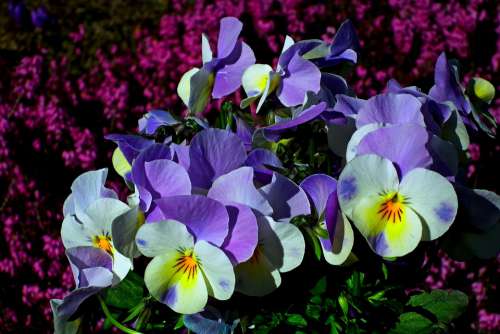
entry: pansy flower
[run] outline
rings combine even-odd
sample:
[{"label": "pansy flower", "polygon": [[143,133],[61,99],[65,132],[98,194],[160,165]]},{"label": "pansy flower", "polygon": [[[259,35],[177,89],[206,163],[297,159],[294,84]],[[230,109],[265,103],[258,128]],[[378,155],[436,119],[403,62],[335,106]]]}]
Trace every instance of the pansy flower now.
[{"label": "pansy flower", "polygon": [[61,235],[64,246],[68,249],[75,247],[90,246],[103,250],[111,256],[113,261],[112,271],[116,275],[114,283],[124,278],[132,266],[131,260],[116,250],[113,242],[112,231],[112,224],[115,219],[124,213],[130,210],[129,206],[117,199],[116,192],[104,187],[107,172],[106,168],[101,170],[84,173],[75,180],[71,188],[72,192],[65,201],[64,210],[65,217],[62,224],[61,231]]},{"label": "pansy flower", "polygon": [[[272,292],[281,285],[281,273],[289,272],[299,266],[303,259],[305,250],[305,243],[303,235],[297,227],[289,222],[293,217],[311,214],[309,202],[304,191],[292,181],[280,174],[274,173],[272,180],[269,184],[259,188],[259,192],[265,197],[272,208],[272,214],[257,213],[258,231],[258,244],[249,260],[238,265],[235,269],[237,277],[236,289],[241,293],[252,296],[263,296]],[[244,201],[241,197],[238,201]],[[221,196],[225,195],[220,191]]]},{"label": "pansy flower", "polygon": [[255,63],[255,57],[253,52],[247,44],[238,40],[242,28],[242,24],[237,18],[231,17],[226,17],[220,20],[220,27],[217,48],[217,56],[213,57],[209,42],[206,36],[202,34],[202,54],[203,66],[200,68],[194,68],[185,73],[182,77],[178,85],[177,91],[180,98],[192,113],[196,114],[202,112],[207,104],[210,96],[217,99],[228,95],[240,88],[242,75],[246,68]]},{"label": "pansy flower", "polygon": [[51,300],[51,305],[53,310],[56,332],[65,333],[67,329],[78,328],[78,322],[68,321],[78,309],[83,302],[103,289],[112,285],[113,279],[112,265],[113,261],[112,256],[104,250],[94,247],[85,246],[83,247],[76,247],[67,249],[66,254],[70,262],[71,267],[76,284],[76,288],[61,300]]},{"label": "pansy flower", "polygon": [[339,265],[345,262],[350,254],[354,243],[354,235],[351,225],[346,217],[340,210],[337,194],[337,181],[333,178],[324,174],[314,174],[306,178],[301,182],[300,186],[307,194],[314,212],[315,217],[319,228],[325,231],[325,235],[318,236],[323,252],[324,257],[327,262],[333,265]]},{"label": "pansy flower", "polygon": [[372,154],[367,154],[355,158],[347,164],[340,175],[337,189],[340,206],[343,212],[354,224],[367,241],[372,249],[378,254],[385,257],[394,257],[406,255],[415,249],[421,240],[434,240],[446,232],[454,221],[458,207],[457,196],[451,184],[442,176],[435,172],[420,168],[413,169],[400,179],[397,171],[392,162],[382,157]]},{"label": "pansy flower", "polygon": [[301,56],[298,49],[293,55],[286,53],[286,50],[292,46],[294,42],[288,35],[275,72],[269,65],[261,64],[256,64],[249,67],[245,70],[242,79],[242,85],[247,95],[246,99],[242,100],[241,107],[245,108],[254,101],[259,100],[257,106],[257,112],[259,111],[267,97],[276,89],[276,94],[281,103],[288,108],[302,104],[308,92],[318,93],[320,89],[321,77],[321,72],[312,62],[305,59]]},{"label": "pansy flower", "polygon": [[[205,306],[210,295],[219,300],[228,300],[234,291],[235,277],[231,261],[217,245],[221,245],[228,232],[228,217],[224,207],[213,200],[208,206],[198,207],[189,206],[195,212],[189,212],[182,210],[176,212],[176,216],[184,222],[169,219],[143,225],[139,230],[136,237],[136,242],[142,254],[153,258],[147,266],[144,276],[145,283],[152,296],[178,313],[189,314],[200,312]],[[210,200],[200,196],[207,202],[201,203],[197,202],[194,204],[206,204]],[[176,203],[181,203],[182,198],[176,197]]]}]

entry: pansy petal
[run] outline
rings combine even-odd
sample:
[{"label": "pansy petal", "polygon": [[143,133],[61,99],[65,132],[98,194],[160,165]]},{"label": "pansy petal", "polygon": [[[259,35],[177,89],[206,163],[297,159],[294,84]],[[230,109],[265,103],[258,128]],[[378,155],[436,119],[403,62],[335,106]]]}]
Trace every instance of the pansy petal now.
[{"label": "pansy petal", "polygon": [[227,237],[221,247],[228,255],[233,262],[234,263],[240,263],[246,261],[252,256],[258,241],[258,227],[256,217],[250,208],[244,205],[233,204],[229,206],[226,206],[229,216],[229,232]]},{"label": "pansy petal", "polygon": [[214,74],[206,68],[202,66],[202,68],[191,76],[189,81],[190,83],[189,87],[190,89],[189,96],[189,100],[188,107],[191,112],[196,115],[202,113],[205,109],[208,103],[213,86],[214,80]]},{"label": "pansy petal", "polygon": [[92,244],[89,238],[89,233],[83,224],[74,217],[76,216],[69,216],[71,215],[65,217],[61,226],[61,237],[63,244],[65,248],[69,248],[81,246],[91,246]]},{"label": "pansy petal", "polygon": [[153,257],[165,253],[173,251],[180,248],[184,248],[188,249],[194,247],[194,239],[184,224],[174,220],[164,220],[154,223],[149,223],[142,226],[138,231],[135,240],[140,251],[144,256]]},{"label": "pansy petal", "polygon": [[171,250],[152,259],[146,268],[144,276],[144,282],[149,291],[154,298],[167,305],[176,312],[184,314],[191,314],[199,312],[204,308],[208,299],[208,293],[205,281],[198,265],[192,267],[190,261],[188,264],[184,261],[180,252],[176,250]]},{"label": "pansy petal", "polygon": [[201,270],[206,279],[206,284],[209,289],[210,295],[220,300],[226,300],[230,298],[233,293],[235,285],[235,274],[230,260],[221,249],[212,245],[205,241],[202,240],[197,242],[194,248],[194,253],[202,264]]},{"label": "pansy petal", "polygon": [[273,210],[266,199],[255,187],[253,183],[254,173],[252,167],[241,167],[231,172],[221,176],[215,180],[207,195],[209,197],[217,200],[226,205],[233,203],[237,203],[246,205],[265,215],[272,214]]},{"label": "pansy petal", "polygon": [[77,334],[80,330],[81,318],[70,321],[64,317],[61,317],[58,311],[59,306],[64,302],[60,299],[51,299],[50,304],[53,314],[54,334]]},{"label": "pansy petal", "polygon": [[380,123],[370,123],[359,128],[353,133],[347,145],[346,152],[346,161],[348,162],[358,155],[358,145],[366,135],[376,130],[384,127],[384,125]]},{"label": "pansy petal", "polygon": [[280,174],[274,172],[272,182],[260,188],[259,191],[261,192],[271,205],[273,212],[272,217],[277,220],[288,220],[296,216],[303,215],[307,215],[311,213],[311,209],[309,203],[306,193],[296,184],[291,180]]},{"label": "pansy petal", "polygon": [[117,284],[125,278],[130,270],[131,270],[133,265],[131,259],[125,256],[116,250],[113,254],[113,272],[116,276],[113,282],[113,285]]},{"label": "pansy petal", "polygon": [[377,195],[363,198],[354,209],[352,219],[353,223],[365,238],[374,252],[383,257],[394,257],[406,255],[415,249],[420,241],[422,236],[422,223],[416,213],[407,206],[403,207],[402,212],[398,218],[395,218],[395,214],[392,216],[388,216],[381,212],[385,199],[381,199],[381,195]]},{"label": "pansy petal", "polygon": [[363,107],[359,111],[356,124],[358,128],[364,125],[371,123],[398,124],[413,123],[425,126],[425,123],[420,109],[422,105],[418,98],[408,94],[396,94],[389,93],[377,95],[369,99]]},{"label": "pansy petal", "polygon": [[357,155],[373,153],[391,160],[395,164],[402,176],[406,175],[410,171],[415,168],[420,167],[424,168],[430,166],[432,161],[427,145],[429,143],[430,137],[426,129],[421,126],[414,124],[401,124],[403,125],[389,126],[374,130],[364,136],[357,147]]},{"label": "pansy petal", "polygon": [[326,102],[321,102],[317,104],[310,107],[303,111],[297,116],[289,120],[282,121],[270,126],[263,128],[264,134],[267,137],[271,137],[276,134],[278,134],[285,131],[285,130],[292,129],[300,125],[311,121],[319,117],[325,110],[326,106]]},{"label": "pansy petal", "polygon": [[287,75],[282,78],[282,82],[277,91],[277,95],[282,104],[288,107],[300,105],[304,100],[305,95],[309,91],[314,93],[318,93],[320,89],[321,77],[321,71],[311,62],[302,58],[297,52],[292,58],[286,69]]},{"label": "pansy petal", "polygon": [[177,87],[177,93],[178,95],[186,106],[189,106],[191,87],[191,80],[192,76],[198,72],[199,70],[200,69],[195,67],[184,73],[179,82],[179,83]]},{"label": "pansy petal", "polygon": [[139,132],[142,132],[148,135],[154,135],[157,129],[162,126],[171,126],[179,124],[180,122],[172,116],[169,112],[162,110],[151,110],[146,114],[139,120],[138,125]]},{"label": "pansy petal", "polygon": [[447,179],[435,172],[419,168],[407,174],[403,179],[400,186],[400,191],[404,196],[408,197],[409,206],[422,218],[422,221],[425,225],[422,238],[424,240],[433,240],[439,237],[447,231],[453,222],[457,213],[458,205],[458,201],[456,193],[451,184]]},{"label": "pansy petal", "polygon": [[129,163],[131,164],[134,160],[142,151],[146,149],[150,146],[154,144],[154,139],[148,139],[138,135],[112,134],[105,136],[106,139],[115,142]]},{"label": "pansy petal", "polygon": [[340,265],[344,263],[350,255],[354,242],[354,234],[351,225],[346,216],[342,214],[336,216],[337,220],[335,227],[333,242],[325,238],[321,238],[320,241],[325,259],[329,264],[336,265]]},{"label": "pansy petal", "polygon": [[114,219],[129,210],[128,205],[116,199],[108,198],[103,198],[92,203],[85,211],[86,216],[81,218],[82,222],[89,231],[95,235],[99,235],[107,233],[111,234],[111,226]]},{"label": "pansy petal", "polygon": [[196,135],[191,142],[190,147],[190,161],[189,174],[193,186],[199,188],[208,189],[214,180],[220,176],[238,168],[243,165],[246,159],[246,152],[243,144],[239,137],[230,131],[217,129],[206,129]]},{"label": "pansy petal", "polygon": [[83,270],[88,268],[97,267],[106,268],[110,272],[112,268],[113,258],[109,254],[102,250],[96,247],[88,246],[84,246],[82,247],[73,247],[66,250],[66,254],[74,272],[75,276],[75,280],[77,284],[77,287],[83,286],[87,286],[89,282],[82,281],[80,273]]},{"label": "pansy petal", "polygon": [[202,39],[202,60],[203,64],[204,64],[211,61],[213,57],[212,52],[209,41],[206,35],[204,34],[203,33],[201,37]]},{"label": "pansy petal", "polygon": [[244,90],[248,97],[258,96],[264,92],[266,85],[270,79],[270,74],[273,70],[270,65],[264,64],[255,64],[248,67],[243,74],[242,79],[242,85]]},{"label": "pansy petal", "polygon": [[118,146],[116,148],[113,153],[112,158],[112,164],[114,168],[118,175],[122,176],[120,177],[125,177],[125,175],[131,172],[132,167],[131,165],[127,160],[123,153]]},{"label": "pansy petal", "polygon": [[189,176],[186,170],[178,164],[168,159],[163,159],[146,162],[144,166],[145,173],[149,182],[150,188],[149,186],[150,191],[155,191],[152,198],[159,198],[174,195],[189,195],[191,192],[191,184]]},{"label": "pansy petal", "polygon": [[[64,298],[61,304],[57,307],[57,312],[60,318],[68,320],[78,309],[81,304],[87,299],[101,291],[104,287],[89,286],[87,287],[78,288],[72,291],[66,296]],[[113,279],[112,278],[112,273],[109,271],[107,271],[109,280]]]},{"label": "pansy petal", "polygon": [[261,251],[275,268],[282,272],[287,272],[292,270],[300,265],[303,259],[305,250],[305,241],[303,236],[299,229],[294,225],[286,222],[277,222],[269,217],[258,217],[259,231],[259,245]]},{"label": "pansy petal", "polygon": [[147,218],[148,221],[157,221],[165,219],[173,219],[185,224],[197,240],[205,240],[210,242],[217,246],[222,245],[229,231],[229,217],[226,209],[224,205],[217,201],[200,195],[190,195],[186,196],[173,196],[156,200],[157,208]]},{"label": "pansy petal", "polygon": [[390,161],[377,155],[368,154],[368,155],[359,156],[355,158],[346,165],[339,177],[337,188],[339,202],[342,210],[349,218],[353,219],[353,211],[358,204],[365,197],[377,195],[381,192],[386,192],[397,191],[398,187],[398,176],[396,170]]},{"label": "pansy petal", "polygon": [[214,86],[212,92],[212,98],[220,98],[229,95],[238,89],[241,85],[243,73],[247,68],[255,63],[255,57],[251,48],[246,43],[240,42],[236,45],[238,54],[233,56],[237,58],[236,62],[232,62],[224,66],[216,72],[215,77]]},{"label": "pansy petal", "polygon": [[345,120],[345,124],[328,123],[328,146],[333,153],[341,157],[346,157],[347,152],[348,148],[348,144],[356,130],[355,124],[355,120],[349,116]]},{"label": "pansy petal", "polygon": [[327,175],[323,174],[314,174],[306,178],[301,182],[300,186],[307,194],[313,204],[318,217],[321,217],[324,212],[325,211],[328,199],[331,193],[335,192],[337,187],[337,181],[333,178]]},{"label": "pansy petal", "polygon": [[127,211],[116,218],[114,220],[112,224],[112,236],[113,244],[118,251],[129,258],[133,258],[140,255],[135,240],[137,231],[144,222],[144,214],[139,210],[138,206],[134,206]]},{"label": "pansy petal", "polygon": [[105,167],[104,169],[86,172],[76,178],[71,187],[74,212],[65,212],[64,215],[75,214],[78,216],[82,215],[88,206],[96,200],[100,198],[117,198],[116,194],[113,190],[109,189],[104,186],[108,171]]},{"label": "pansy petal", "polygon": [[235,45],[241,32],[243,25],[237,18],[233,17],[223,17],[220,22],[220,27],[218,39],[217,52],[217,57],[222,58],[227,57],[232,52]]},{"label": "pansy petal", "polygon": [[261,250],[257,249],[254,255],[249,261],[239,264],[235,269],[237,281],[236,286],[236,290],[248,296],[263,296],[269,294],[281,285],[281,277],[279,272],[260,251]]}]

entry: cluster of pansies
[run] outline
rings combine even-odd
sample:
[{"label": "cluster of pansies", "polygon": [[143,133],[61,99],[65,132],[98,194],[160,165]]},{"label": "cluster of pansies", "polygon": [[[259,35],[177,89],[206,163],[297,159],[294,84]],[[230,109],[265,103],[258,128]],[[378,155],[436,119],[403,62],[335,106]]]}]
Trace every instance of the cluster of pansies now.
[{"label": "cluster of pansies", "polygon": [[[131,191],[125,204],[113,190],[105,187],[107,169],[84,173],[75,180],[65,204],[61,234],[77,287],[63,299],[52,301],[56,332],[65,333],[77,332],[79,324],[79,307],[89,298],[119,284],[143,257],[150,258],[143,274],[145,285],[151,297],[178,313],[193,315],[184,322],[203,322],[203,311],[210,310],[211,300],[227,300],[239,293],[248,296],[264,296],[279,288],[285,273],[297,268],[303,261],[306,248],[304,231],[319,241],[324,259],[331,265],[346,265],[364,255],[353,251],[355,243],[367,243],[374,252],[384,258],[402,257],[413,251],[421,241],[435,240],[454,227],[450,237],[461,242],[460,247],[446,239],[443,245],[449,252],[482,258],[494,256],[500,251],[499,197],[492,192],[464,187],[461,169],[469,142],[468,131],[483,131],[493,136],[496,125],[487,108],[494,96],[494,87],[487,81],[476,77],[466,89],[461,86],[456,64],[443,53],[436,62],[435,83],[427,95],[416,87],[402,87],[394,80],[389,81],[386,93],[365,100],[355,97],[344,77],[331,72],[357,63],[359,43],[352,25],[348,20],[341,25],[331,43],[315,40],[294,41],[287,36],[276,67],[257,63],[252,49],[238,38],[243,24],[236,18],[228,17],[221,20],[215,57],[207,36],[202,35],[202,67],[186,71],[176,91],[189,110],[188,117],[179,120],[163,110],[151,111],[138,121],[139,134],[112,134],[106,138],[118,144],[111,162]],[[332,155],[341,159],[341,168],[331,175],[319,171],[300,180],[290,177],[277,149],[299,127],[306,127],[318,123],[328,134],[328,144]],[[246,94],[238,112],[226,113],[223,124],[215,127],[204,112],[210,100],[226,98],[242,87]],[[298,138],[307,146],[310,138]]]}]

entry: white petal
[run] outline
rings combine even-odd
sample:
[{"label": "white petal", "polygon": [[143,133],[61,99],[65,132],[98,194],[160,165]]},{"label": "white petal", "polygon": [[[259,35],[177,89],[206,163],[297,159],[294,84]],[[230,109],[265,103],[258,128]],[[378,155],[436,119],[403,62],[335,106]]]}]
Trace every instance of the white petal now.
[{"label": "white petal", "polygon": [[232,296],[235,285],[235,276],[233,267],[230,260],[223,251],[205,241],[201,240],[195,244],[194,253],[201,263],[201,269],[206,279],[206,284],[209,289],[211,295],[217,299],[222,300],[227,300]]},{"label": "white petal", "polygon": [[353,210],[364,197],[376,195],[382,192],[390,192],[397,191],[398,187],[398,175],[396,170],[391,161],[376,155],[369,154],[367,155],[359,156],[355,158],[346,165],[339,178],[337,191],[338,189],[339,202],[343,213],[352,220]]},{"label": "white petal", "polygon": [[[235,269],[237,280],[236,287],[237,291],[249,296],[263,296],[269,294],[281,285],[281,277],[279,271],[273,267],[273,266],[263,254],[258,254],[251,258],[250,260],[238,265]],[[260,252],[257,248],[255,252]]]},{"label": "white petal", "polygon": [[129,210],[129,206],[119,200],[111,198],[101,198],[90,204],[85,211],[85,216],[81,217],[81,221],[90,232],[94,235],[100,235],[108,233],[111,235],[111,228],[113,220]]},{"label": "white petal", "polygon": [[193,67],[195,68],[190,69],[189,71],[185,72],[181,78],[177,87],[177,93],[178,95],[186,106],[190,105],[189,104],[191,86],[190,83],[191,77],[199,71],[199,68]]},{"label": "white petal", "polygon": [[212,60],[212,52],[207,36],[204,34],[202,34],[202,60],[203,64],[204,64]]},{"label": "white petal", "polygon": [[303,259],[305,250],[305,241],[303,236],[299,229],[293,224],[286,222],[276,222],[270,217],[258,217],[259,229],[259,243],[263,253],[273,266],[281,272],[288,272],[300,265]]},{"label": "white petal", "polygon": [[346,161],[348,162],[352,160],[357,154],[357,148],[363,138],[368,134],[380,128],[384,127],[384,125],[380,123],[371,123],[361,127],[357,130],[353,134],[347,145],[346,156]]},{"label": "white petal", "polygon": [[347,259],[351,252],[354,242],[354,235],[353,230],[350,223],[347,218],[344,214],[338,214],[337,221],[332,248],[331,250],[325,250],[323,243],[321,243],[322,248],[325,259],[329,264],[336,265],[340,265],[344,263]]},{"label": "white petal", "polygon": [[270,74],[273,70],[270,65],[264,64],[254,64],[247,68],[244,73],[242,77],[242,85],[245,92],[249,97],[259,95],[263,93],[270,78]]},{"label": "white petal", "polygon": [[79,222],[72,216],[66,216],[63,221],[61,228],[61,237],[65,248],[69,248],[81,246],[92,246],[91,237],[87,228],[86,230],[84,225]]},{"label": "white petal", "polygon": [[136,238],[136,242],[141,253],[146,256],[151,257],[176,250],[180,248],[194,248],[194,238],[189,232],[184,224],[173,220],[166,220],[161,222],[144,224],[137,233]]},{"label": "white petal", "polygon": [[435,172],[421,168],[417,168],[409,172],[403,179],[400,186],[400,192],[408,198],[409,206],[422,218],[424,225],[423,240],[433,240],[439,237],[447,231],[453,222],[457,214],[458,204],[457,196],[453,187],[447,179]]}]

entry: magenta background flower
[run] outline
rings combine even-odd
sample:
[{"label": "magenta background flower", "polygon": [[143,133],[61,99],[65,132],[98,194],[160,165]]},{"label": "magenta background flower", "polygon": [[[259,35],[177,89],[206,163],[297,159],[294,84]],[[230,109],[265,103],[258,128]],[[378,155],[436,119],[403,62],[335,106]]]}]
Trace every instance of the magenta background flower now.
[{"label": "magenta background flower", "polygon": [[[415,0],[355,1],[337,0],[321,3],[298,0],[260,0],[247,2],[216,0],[211,2],[179,0],[171,2],[168,11],[155,13],[157,23],[138,22],[132,29],[133,33],[121,42],[98,48],[88,57],[87,43],[93,39],[89,22],[76,22],[73,31],[62,36],[65,46],[57,47],[44,38],[29,51],[1,52],[0,69],[3,74],[0,84],[0,223],[2,230],[0,241],[0,278],[3,284],[0,294],[0,332],[36,331],[50,333],[52,328],[49,298],[62,298],[75,285],[60,237],[63,202],[75,177],[87,170],[110,166],[113,144],[103,138],[106,134],[133,132],[140,117],[148,110],[158,108],[186,112],[176,94],[176,87],[182,73],[201,64],[200,35],[205,31],[214,42],[221,17],[228,16],[238,17],[246,24],[241,36],[253,49],[259,62],[275,63],[287,33],[296,40],[319,37],[330,43],[336,28],[347,18],[351,19],[359,34],[361,49],[353,76],[346,78],[362,99],[382,92],[390,78],[396,78],[403,86],[417,85],[428,90],[432,84],[434,63],[442,51],[462,62],[466,82],[476,75],[489,79],[499,90],[500,50],[500,19],[495,1],[481,0],[419,1]],[[477,316],[469,320],[473,330],[492,331],[500,325],[500,310],[494,303],[499,297],[498,287],[500,259],[467,264],[450,260],[445,254],[429,250],[429,276],[419,287],[459,288],[466,291],[476,305]],[[494,166],[498,166],[500,142],[473,135],[470,150],[472,160],[468,172],[470,184],[493,190],[498,181]],[[124,197],[123,183],[116,174],[108,184]],[[500,122],[500,98],[493,101],[492,113]],[[13,41],[21,45],[22,34],[14,34]],[[11,50],[4,36],[0,49]],[[18,29],[13,21],[9,29]]]}]

